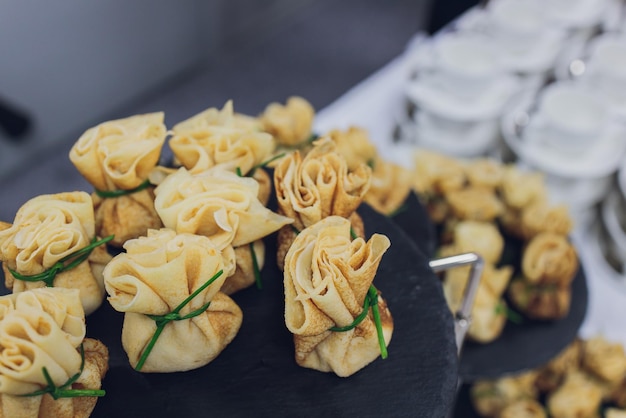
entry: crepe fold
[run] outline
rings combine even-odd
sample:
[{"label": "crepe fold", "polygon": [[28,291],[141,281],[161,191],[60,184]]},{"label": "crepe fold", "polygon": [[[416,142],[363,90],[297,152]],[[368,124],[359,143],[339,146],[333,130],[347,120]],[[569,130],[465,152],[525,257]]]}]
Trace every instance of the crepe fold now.
[{"label": "crepe fold", "polygon": [[255,273],[255,269],[262,270],[264,265],[265,257],[265,245],[262,240],[258,240],[252,243],[234,248],[236,263],[236,269],[232,276],[227,278],[222,287],[221,291],[227,295],[230,295],[248,287],[255,283],[256,279]]},{"label": "crepe fold", "polygon": [[97,189],[105,191],[133,189],[141,184],[158,162],[167,132],[164,122],[164,114],[160,112],[133,116],[127,118],[105,122],[87,130],[77,141],[70,151],[69,158],[86,180]]},{"label": "crepe fold", "polygon": [[279,212],[295,220],[293,224],[281,229],[278,238],[277,263],[280,269],[284,268],[284,256],[290,248],[297,232],[329,216],[340,216],[351,220],[354,233],[359,234],[359,229],[362,229],[362,221],[356,210],[362,202],[370,188],[372,175],[371,168],[364,163],[360,164],[355,170],[349,170],[345,158],[336,151],[336,144],[328,138],[323,138],[316,141],[311,151],[303,158],[299,150],[289,155],[279,162],[274,171],[274,180]]},{"label": "crepe fold", "polygon": [[452,215],[457,218],[463,220],[472,220],[482,222],[492,222],[502,213],[504,209],[500,200],[491,189],[480,187],[467,187],[465,188],[447,193],[445,197],[451,210]]},{"label": "crepe fold", "polygon": [[315,111],[312,105],[306,99],[297,96],[293,96],[288,98],[285,105],[278,103],[272,103],[267,106],[259,118],[264,131],[269,133],[274,136],[276,140],[280,145],[291,146],[296,146],[305,143],[311,135]]},{"label": "crepe fold", "polygon": [[[0,297],[0,417],[56,417],[65,418],[88,417],[95,406],[97,398],[93,397],[53,399],[50,395],[22,396],[48,387],[43,371],[45,367],[56,387],[62,386],[73,376],[80,372],[80,376],[69,388],[100,389],[102,380],[108,368],[108,350],[101,342],[85,338],[85,322],[78,289],[42,288]],[[77,349],[82,343],[84,352],[84,365],[81,373],[81,355]]]},{"label": "crepe fold", "polygon": [[167,177],[156,189],[155,207],[166,227],[181,233],[192,233],[207,236],[221,249],[231,245],[235,247],[251,243],[272,233],[293,221],[289,218],[276,214],[264,206],[258,199],[258,183],[252,178],[238,176],[234,173],[217,168],[210,169],[198,174],[192,174],[182,166],[178,171]]},{"label": "crepe fold", "polygon": [[244,176],[255,167],[268,160],[274,151],[275,145],[274,138],[270,134],[263,132],[253,125],[241,123],[234,113],[232,102],[228,101],[221,111],[212,107],[174,126],[173,135],[168,143],[179,163],[193,173],[201,172],[213,167],[218,166],[230,171],[235,172],[238,168]]},{"label": "crepe fold", "polygon": [[371,164],[377,159],[378,155],[375,144],[370,139],[367,130],[356,126],[352,126],[345,130],[334,129],[328,132],[328,136],[335,142],[337,148],[337,152],[345,157],[349,169],[353,170],[357,168],[362,164]]},{"label": "crepe fold", "polygon": [[[89,129],[79,138],[70,151],[69,158],[81,174],[96,190],[105,192],[133,190],[147,181],[149,174],[157,164],[167,133],[162,112],[127,117],[123,119],[108,121]],[[161,224],[153,207],[153,195],[150,187],[139,192],[106,198],[94,197],[96,216],[96,231],[100,236],[116,235],[111,244],[121,246],[126,240],[143,235],[149,228],[159,228]]]},{"label": "crepe fold", "polygon": [[[14,223],[7,228],[0,231],[0,259],[3,263],[6,285],[15,293],[34,288],[46,286],[44,282],[32,282],[15,279],[9,269],[26,276],[39,274],[49,269],[66,257],[88,246],[93,239],[95,225],[92,198],[86,192],[67,192],[63,193],[37,196],[26,202],[16,213]],[[90,314],[100,306],[104,298],[104,290],[102,272],[103,267],[111,258],[103,246],[94,248],[88,259],[71,269],[58,273],[53,283],[55,287],[75,288],[80,290],[80,298],[86,314]]]},{"label": "crepe fold", "polygon": [[[329,331],[330,327],[343,327],[352,324],[357,316],[362,313],[366,295],[372,283],[382,256],[391,244],[385,235],[375,234],[367,242],[361,238],[350,240],[350,222],[343,217],[331,216],[303,230],[296,238],[285,259],[284,281],[285,295],[285,320],[287,328],[294,336],[296,362],[301,366],[325,372],[333,372],[342,377],[353,374],[377,358],[380,354],[376,328],[371,312],[353,329],[342,332]],[[384,340],[387,345],[391,339],[393,328],[392,317],[382,297],[378,296]]]},{"label": "crepe fold", "polygon": [[370,188],[365,196],[365,202],[380,213],[387,215],[391,215],[399,209],[406,200],[411,190],[413,180],[411,171],[399,165],[388,162],[377,158],[374,162],[374,168]]},{"label": "crepe fold", "polygon": [[180,315],[186,315],[211,301],[208,309],[198,315],[188,319],[172,321],[166,324],[141,370],[145,372],[170,372],[191,370],[205,365],[214,359],[233,339],[240,328],[243,313],[233,300],[219,291],[223,283],[235,270],[235,257],[233,248],[227,247],[221,251],[205,236],[184,233],[178,234],[171,229],[150,230],[147,236],[128,241],[124,246],[126,253],[119,254],[105,267],[104,274],[108,299],[115,310],[125,313],[122,334],[122,344],[132,366],[136,366],[157,327],[155,320],[147,315],[166,315],[175,310],[181,303],[220,271],[221,275],[180,310]]},{"label": "crepe fold", "polygon": [[522,271],[526,279],[532,284],[551,285],[555,285],[559,287],[566,287],[570,285],[579,267],[579,263],[576,250],[566,237],[559,234],[549,233],[545,232],[537,235],[529,241],[523,252],[521,266]]}]

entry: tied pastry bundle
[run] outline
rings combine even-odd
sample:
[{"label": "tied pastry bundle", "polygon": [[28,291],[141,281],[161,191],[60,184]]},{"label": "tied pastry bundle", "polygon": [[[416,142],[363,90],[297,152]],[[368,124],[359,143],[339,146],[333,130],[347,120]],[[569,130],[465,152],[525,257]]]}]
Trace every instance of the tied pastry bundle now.
[{"label": "tied pastry bundle", "polygon": [[337,152],[345,158],[349,170],[355,170],[362,164],[367,164],[372,170],[371,184],[363,200],[374,209],[383,215],[392,216],[399,211],[411,191],[413,180],[413,173],[408,169],[384,159],[378,153],[375,145],[370,139],[367,130],[356,126],[352,126],[345,130],[336,129],[329,131],[328,135],[336,145]]},{"label": "tied pastry bundle", "polygon": [[126,240],[145,235],[148,229],[162,227],[161,221],[154,209],[154,188],[149,181],[149,174],[157,165],[167,133],[164,123],[164,113],[158,112],[105,122],[87,130],[70,149],[69,158],[80,173],[95,189],[93,196],[97,234],[101,236],[114,236],[111,245],[121,247]]},{"label": "tied pastry bundle", "polygon": [[305,148],[310,146],[312,140],[316,137],[312,131],[313,122],[315,117],[315,110],[311,104],[303,97],[293,96],[288,98],[285,104],[275,103],[270,103],[264,110],[258,119],[262,130],[272,135],[275,139],[279,147],[288,149],[299,148]]},{"label": "tied pastry bundle", "polygon": [[56,288],[41,288],[0,297],[0,417],[5,418],[21,417],[26,418],[50,417],[63,418],[87,418],[92,412],[99,396],[105,396],[100,384],[108,369],[108,350],[100,341],[86,338],[85,318],[77,290]]},{"label": "tied pastry bundle", "polygon": [[243,116],[234,113],[232,101],[228,101],[222,109],[210,108],[194,116],[175,125],[172,129],[173,135],[169,142],[177,163],[186,168],[193,173],[201,172],[213,167],[218,166],[233,172],[238,168],[244,176],[256,166],[270,157],[275,147],[274,139],[270,134],[259,131],[260,127],[248,119],[242,119]]},{"label": "tied pastry bundle", "polygon": [[300,366],[326,372],[332,372],[342,377],[350,376],[369,364],[382,354],[384,358],[393,333],[393,320],[385,302],[372,284],[382,257],[391,244],[385,235],[375,234],[367,241],[361,238],[352,239],[349,220],[336,216],[330,216],[301,231],[295,239],[286,256],[284,274],[285,308],[285,320],[287,328],[294,335],[295,359]]},{"label": "tied pastry bundle", "polygon": [[176,163],[184,167],[193,174],[199,173],[214,167],[219,167],[227,171],[255,178],[260,183],[259,198],[263,204],[267,204],[270,192],[271,182],[267,172],[262,169],[266,161],[270,160],[276,147],[276,142],[271,134],[261,131],[261,123],[253,118],[234,113],[232,101],[228,101],[222,110],[210,108],[186,120],[179,123],[173,127],[173,137],[168,141],[174,155]]},{"label": "tied pastry bundle", "polygon": [[86,315],[91,314],[102,304],[104,297],[104,288],[102,272],[107,262],[111,259],[104,244],[106,240],[96,240],[93,203],[90,195],[84,192],[67,192],[57,194],[41,195],[27,201],[17,212],[12,224],[5,223],[0,230],[0,254],[7,288],[16,293],[43,286],[79,289],[81,301]]},{"label": "tied pastry bundle", "polygon": [[178,234],[172,230],[164,228],[160,230],[149,230],[147,236],[127,241],[124,245],[125,252],[114,257],[104,270],[105,282],[109,302],[116,311],[125,312],[122,333],[122,344],[132,367],[143,372],[174,372],[191,370],[205,365],[217,357],[238,333],[242,320],[242,311],[232,299],[220,291],[224,282],[235,270],[235,256],[232,247],[227,247],[221,251],[205,236],[186,233]]},{"label": "tied pastry bundle", "polygon": [[314,147],[304,158],[299,151],[295,151],[278,162],[274,172],[274,181],[279,209],[279,213],[286,215],[294,220],[293,224],[279,230],[277,258],[279,268],[283,268],[285,255],[298,232],[329,216],[338,216],[350,219],[354,233],[363,237],[363,223],[356,210],[361,203],[370,186],[371,178],[371,168],[365,164],[359,164],[355,170],[349,170],[345,158],[336,152],[334,142],[328,138],[321,138],[314,143]]},{"label": "tied pastry bundle", "polygon": [[265,252],[262,238],[291,223],[291,219],[273,212],[258,200],[259,184],[254,178],[240,176],[217,166],[193,175],[182,166],[175,172],[167,176],[155,190],[155,207],[165,226],[179,233],[188,233],[207,236],[221,251],[232,245],[237,255],[237,269],[224,285],[223,292],[230,294],[249,286],[257,281],[258,271],[263,268]]}]

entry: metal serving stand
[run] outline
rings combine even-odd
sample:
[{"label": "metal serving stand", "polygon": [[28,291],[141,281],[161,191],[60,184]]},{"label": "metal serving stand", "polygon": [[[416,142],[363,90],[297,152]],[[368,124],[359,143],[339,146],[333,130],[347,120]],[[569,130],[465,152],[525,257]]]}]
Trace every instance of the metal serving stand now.
[{"label": "metal serving stand", "polygon": [[459,267],[470,265],[470,269],[468,283],[465,289],[461,306],[459,310],[454,313],[455,331],[455,336],[458,355],[460,356],[464,340],[471,323],[471,311],[482,273],[484,265],[484,261],[482,257],[475,253],[464,253],[462,254],[431,260],[429,263],[430,268],[436,273]]},{"label": "metal serving stand", "polygon": [[[465,253],[461,254],[432,260],[428,263],[434,274],[455,268],[470,265],[470,269],[468,282],[465,288],[463,298],[460,309],[454,313],[455,338],[457,347],[457,353],[460,359],[463,345],[468,330],[471,324],[471,311],[478,288],[484,265],[484,261],[482,257],[475,253]],[[458,376],[457,385],[457,396],[462,383],[461,378]],[[452,418],[454,413],[454,406],[449,411],[447,418]]]}]

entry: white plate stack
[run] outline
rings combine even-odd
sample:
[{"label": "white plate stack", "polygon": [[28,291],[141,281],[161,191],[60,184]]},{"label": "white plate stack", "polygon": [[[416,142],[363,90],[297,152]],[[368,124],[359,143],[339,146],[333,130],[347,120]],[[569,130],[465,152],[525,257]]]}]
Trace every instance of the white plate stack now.
[{"label": "white plate stack", "polygon": [[517,158],[520,164],[544,173],[550,195],[555,201],[568,204],[579,224],[586,224],[594,214],[594,206],[604,199],[613,186],[613,178],[626,154],[626,126],[595,90],[586,85],[570,81],[559,81],[548,86],[535,94],[529,94],[519,99],[502,118],[502,130],[505,141]]},{"label": "white plate stack", "polygon": [[504,111],[519,92],[536,92],[553,74],[556,63],[573,54],[566,47],[576,44],[576,53],[602,23],[610,0],[491,0],[486,8],[474,8],[443,31],[406,52],[410,55],[411,76],[405,89],[410,109],[408,120],[402,123],[401,139],[418,146],[460,157],[471,157],[484,155],[501,156],[501,134],[499,124]]}]

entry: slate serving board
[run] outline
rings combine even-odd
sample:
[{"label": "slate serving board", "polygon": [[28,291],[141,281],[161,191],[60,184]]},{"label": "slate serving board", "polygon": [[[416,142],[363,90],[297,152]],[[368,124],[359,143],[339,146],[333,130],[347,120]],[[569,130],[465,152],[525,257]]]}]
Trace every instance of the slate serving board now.
[{"label": "slate serving board", "polygon": [[99,339],[108,346],[110,353],[110,369],[103,382],[107,395],[98,401],[92,417],[204,417],[216,414],[231,417],[271,417],[399,416],[444,417],[454,403],[458,366],[452,318],[445,303],[440,282],[429,269],[427,257],[388,219],[364,205],[359,211],[365,223],[367,237],[376,231],[390,237],[392,245],[383,258],[374,283],[385,297],[394,318],[395,327],[387,360],[378,359],[351,377],[345,378],[299,367],[294,360],[292,337],[284,325],[284,299],[282,277],[273,258],[276,251],[275,235],[266,238],[267,260],[262,273],[263,289],[249,288],[232,296],[244,311],[244,320],[240,331],[232,343],[210,364],[190,372],[163,374],[145,374],[131,370],[120,342],[123,314],[114,311],[106,301],[99,310],[87,318],[87,335]]}]

